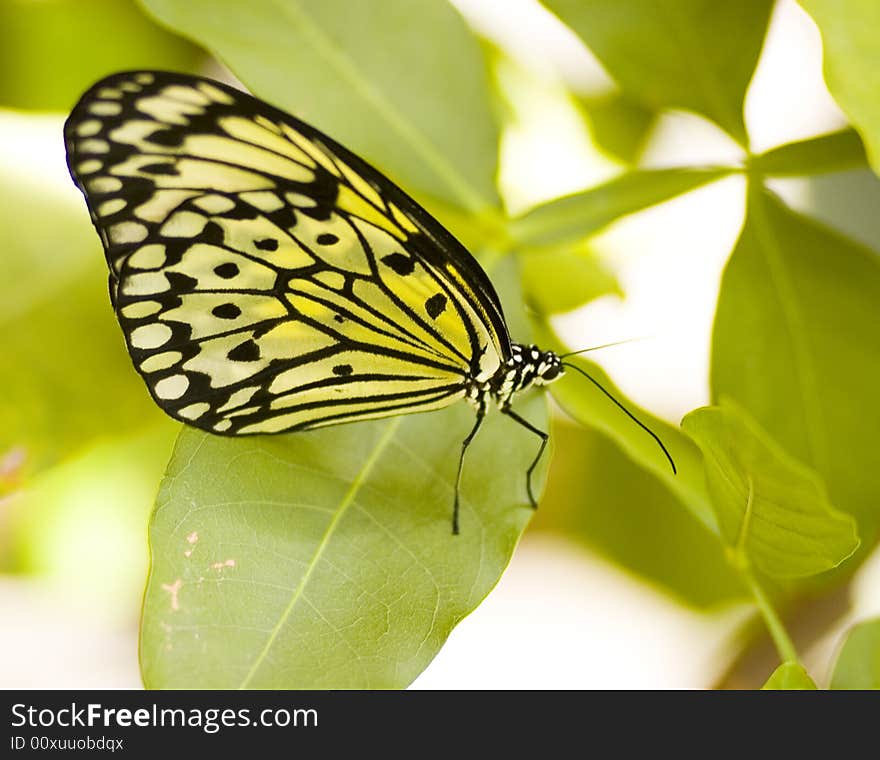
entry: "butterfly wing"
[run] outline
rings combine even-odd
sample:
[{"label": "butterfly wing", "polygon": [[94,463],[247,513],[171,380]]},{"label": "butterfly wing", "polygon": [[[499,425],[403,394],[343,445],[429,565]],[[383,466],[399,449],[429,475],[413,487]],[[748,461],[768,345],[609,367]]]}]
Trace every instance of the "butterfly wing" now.
[{"label": "butterfly wing", "polygon": [[134,363],[158,404],[173,417],[215,432],[230,434],[277,432],[442,407],[464,396],[467,381],[488,379],[510,355],[509,339],[497,294],[477,262],[440,224],[387,178],[319,131],[249,95],[211,80],[160,72],[130,72],[103,79],[83,96],[64,126],[69,168],[86,201],[106,251],[112,300]]}]

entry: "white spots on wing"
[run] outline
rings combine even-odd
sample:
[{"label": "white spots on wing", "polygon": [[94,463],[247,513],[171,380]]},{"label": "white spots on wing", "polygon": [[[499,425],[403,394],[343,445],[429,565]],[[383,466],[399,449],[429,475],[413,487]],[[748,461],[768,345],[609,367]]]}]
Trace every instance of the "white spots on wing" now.
[{"label": "white spots on wing", "polygon": [[110,146],[105,140],[97,139],[87,139],[79,143],[78,148],[79,151],[85,153],[99,154],[109,152]]},{"label": "white spots on wing", "polygon": [[235,206],[235,202],[231,199],[227,197],[215,194],[209,194],[198,199],[193,203],[204,211],[210,214],[221,214],[232,210]]},{"label": "white spots on wing", "polygon": [[125,221],[114,225],[109,228],[108,232],[111,242],[117,244],[134,243],[139,242],[146,238],[148,231],[147,227],[137,222],[129,221]]},{"label": "white spots on wing", "polygon": [[154,349],[163,345],[168,342],[172,336],[172,331],[169,326],[162,324],[151,324],[138,327],[130,333],[129,340],[133,347],[140,349]]},{"label": "white spots on wing", "polygon": [[120,114],[123,107],[119,103],[107,101],[96,101],[89,105],[88,110],[93,114],[100,116],[114,116]]},{"label": "white spots on wing", "polygon": [[125,305],[121,310],[121,315],[128,319],[140,319],[154,314],[161,310],[162,304],[155,301],[147,300],[145,301],[139,301]]},{"label": "white spots on wing", "polygon": [[219,88],[207,82],[199,82],[196,87],[209,98],[215,102],[228,105],[233,103],[234,101],[233,97]]},{"label": "white spots on wing", "polygon": [[156,95],[139,98],[136,103],[137,110],[152,117],[157,121],[185,126],[189,123],[189,116],[197,115],[203,113],[204,109],[198,105],[169,98],[162,95]]},{"label": "white spots on wing", "polygon": [[98,215],[104,217],[112,215],[120,211],[126,207],[127,203],[123,198],[115,198],[101,203],[97,208]]},{"label": "white spots on wing", "polygon": [[247,403],[253,397],[257,390],[257,386],[251,386],[234,391],[230,396],[228,402],[218,409],[219,412],[223,413],[241,406]]},{"label": "white spots on wing", "polygon": [[170,284],[167,278],[163,272],[139,272],[126,277],[123,281],[121,290],[124,294],[130,296],[148,296],[164,292],[170,290]]},{"label": "white spots on wing", "polygon": [[117,89],[109,88],[103,88],[97,93],[98,97],[109,99],[119,99],[122,95],[121,91]]},{"label": "white spots on wing", "polygon": [[122,182],[117,178],[104,176],[92,179],[87,183],[88,191],[95,193],[105,193],[116,192],[122,188]]},{"label": "white spots on wing", "polygon": [[180,374],[164,378],[160,380],[155,384],[154,389],[155,394],[160,398],[166,400],[172,400],[177,399],[185,394],[189,386],[189,379],[184,375]]},{"label": "white spots on wing", "polygon": [[211,568],[217,571],[221,571],[225,568],[235,567],[236,563],[235,559],[229,559],[220,562],[212,563]]},{"label": "white spots on wing", "polygon": [[102,121],[95,119],[89,119],[79,124],[75,130],[76,134],[81,137],[90,137],[100,132],[102,125]]},{"label": "white spots on wing", "polygon": [[224,419],[219,421],[214,425],[214,429],[219,432],[224,432],[228,430],[231,426],[231,421],[227,419]]},{"label": "white spots on wing", "polygon": [[152,84],[155,80],[154,75],[148,72],[143,72],[137,74],[134,78],[136,82],[140,84],[147,85]]},{"label": "white spots on wing", "polygon": [[164,225],[160,228],[160,234],[166,237],[174,237],[191,238],[200,234],[203,230],[209,219],[203,215],[190,211],[178,211],[172,215]]},{"label": "white spots on wing", "polygon": [[140,248],[131,255],[127,262],[128,266],[133,268],[146,270],[151,269],[157,269],[165,264],[166,258],[166,249],[164,245],[160,244],[149,244]]},{"label": "white spots on wing", "polygon": [[189,190],[159,190],[146,202],[135,208],[134,212],[136,216],[147,221],[160,222],[168,218],[170,213],[188,199],[198,195],[197,191]]},{"label": "white spots on wing", "polygon": [[210,410],[210,405],[206,402],[200,402],[191,404],[177,411],[177,415],[189,420],[196,420]]},{"label": "white spots on wing", "polygon": [[161,584],[162,591],[163,590],[170,594],[170,603],[172,611],[176,611],[179,610],[179,593],[182,587],[183,583],[182,579],[178,578],[172,584]]},{"label": "white spots on wing", "polygon": [[312,197],[298,193],[290,192],[285,193],[285,197],[290,204],[298,208],[312,208],[317,206],[317,201]]},{"label": "white spots on wing", "polygon": [[192,87],[184,85],[170,85],[162,89],[162,95],[168,98],[200,106],[204,106],[209,104],[211,100],[206,94]]},{"label": "white spots on wing", "polygon": [[143,119],[129,119],[108,134],[112,140],[118,143],[137,146],[149,153],[166,152],[170,149],[163,146],[150,143],[149,147],[143,144],[144,140],[159,132],[168,131],[168,127],[151,120]]},{"label": "white spots on wing", "polygon": [[162,370],[172,366],[178,362],[183,358],[182,353],[175,351],[168,351],[153,355],[145,359],[140,365],[141,372],[150,373]]},{"label": "white spots on wing", "polygon": [[283,207],[284,203],[276,193],[269,191],[258,191],[254,192],[248,192],[241,194],[240,198],[252,206],[261,211],[268,212],[277,211]]},{"label": "white spots on wing", "polygon": [[90,159],[77,164],[77,172],[80,174],[90,174],[98,171],[103,167],[103,163],[99,160],[95,159]]},{"label": "white spots on wing", "polygon": [[342,290],[346,283],[346,279],[342,273],[335,271],[322,271],[313,275],[314,279],[335,290]]}]

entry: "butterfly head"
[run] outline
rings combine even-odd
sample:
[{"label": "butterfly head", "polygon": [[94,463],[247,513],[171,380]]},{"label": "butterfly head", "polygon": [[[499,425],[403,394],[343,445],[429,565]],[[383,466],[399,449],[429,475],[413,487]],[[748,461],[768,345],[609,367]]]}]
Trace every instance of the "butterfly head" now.
[{"label": "butterfly head", "polygon": [[552,351],[543,351],[535,345],[526,345],[513,343],[511,347],[511,355],[507,363],[507,377],[511,379],[514,392],[533,385],[544,385],[554,381],[562,375],[564,371],[560,357]]}]

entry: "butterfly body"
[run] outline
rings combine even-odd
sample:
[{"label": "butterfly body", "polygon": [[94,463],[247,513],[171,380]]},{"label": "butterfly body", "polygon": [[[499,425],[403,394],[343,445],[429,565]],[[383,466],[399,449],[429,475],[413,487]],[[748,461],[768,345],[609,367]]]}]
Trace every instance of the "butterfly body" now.
[{"label": "butterfly body", "polygon": [[81,97],[64,126],[70,173],[85,197],[107,258],[111,299],[134,365],[158,405],[173,418],[219,435],[244,435],[305,430],[335,424],[438,409],[465,399],[477,409],[477,422],[463,444],[460,462],[491,403],[541,438],[541,452],[548,437],[510,409],[514,396],[528,387],[551,382],[563,373],[559,356],[511,341],[498,294],[477,261],[438,221],[380,172],[318,130],[252,96],[215,81],[171,72],[123,72],[100,81]]},{"label": "butterfly body", "polygon": [[501,411],[506,411],[517,394],[533,386],[545,385],[558,379],[564,372],[561,358],[552,351],[543,351],[536,346],[512,343],[510,356],[487,381],[469,380],[466,387],[466,399],[476,410],[485,409],[491,399]]}]

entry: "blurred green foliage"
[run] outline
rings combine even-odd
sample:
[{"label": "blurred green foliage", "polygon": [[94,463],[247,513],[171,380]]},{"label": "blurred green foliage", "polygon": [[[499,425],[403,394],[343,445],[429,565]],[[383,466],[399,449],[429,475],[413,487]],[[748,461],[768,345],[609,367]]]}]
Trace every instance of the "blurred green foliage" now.
[{"label": "blurred green foliage", "polygon": [[832,689],[853,689],[860,690],[871,689],[875,690],[880,689],[880,618],[874,618],[854,626],[848,633],[845,641],[837,657],[830,685]]},{"label": "blurred green foliage", "polygon": [[[880,144],[875,82],[880,20],[873,4],[801,0],[824,36],[828,87],[852,120],[852,128],[750,155],[743,105],[774,4],[769,0],[730,4],[690,0],[658,8],[646,0],[545,0],[544,4],[591,48],[619,89],[576,99],[597,150],[619,162],[619,176],[509,217],[497,186],[500,97],[484,48],[446,0],[252,2],[144,0],[141,8],[124,0],[10,1],[0,5],[0,101],[7,107],[56,111],[53,115],[0,114],[0,127],[12,135],[60,128],[65,110],[98,76],[132,67],[221,71],[201,50],[208,50],[259,96],[313,123],[389,174],[481,256],[504,296],[514,338],[565,351],[550,317],[623,290],[612,270],[592,253],[591,237],[622,218],[738,172],[748,184],[745,224],[722,278],[712,339],[711,400],[734,399],[738,413],[701,410],[682,429],[637,408],[593,361],[572,358],[657,434],[675,458],[675,476],[656,443],[575,370],[551,389],[560,406],[582,426],[554,423],[556,457],[534,529],[564,534],[687,604],[708,609],[754,593],[771,629],[781,625],[759,587],[733,555],[745,535],[746,556],[762,569],[783,576],[823,572],[827,588],[843,583],[875,544],[880,525],[876,389],[880,366],[875,314],[880,295],[880,228],[876,223],[880,186],[868,163]],[[464,535],[454,540],[444,529],[456,449],[470,418],[464,406],[439,414],[332,429],[308,435],[231,442],[184,430],[171,457],[149,530],[153,566],[142,623],[142,668],[148,686],[406,686],[430,660],[459,619],[475,608],[500,576],[527,521],[523,470],[538,441],[506,420],[494,418],[466,467]],[[145,518],[177,427],[161,417],[131,369],[108,302],[102,253],[80,202],[66,181],[61,151],[43,161],[58,170],[44,175],[16,162],[14,145],[0,163],[0,283],[2,332],[0,425],[0,567],[66,580],[100,610],[134,612],[146,565]],[[741,164],[650,169],[638,163],[654,124],[670,109],[689,110],[721,127],[747,151]],[[839,657],[832,686],[875,685],[879,644],[872,623],[855,629]],[[815,684],[789,651],[765,688],[809,688]],[[799,178],[811,192],[796,210],[774,192],[781,178]],[[772,488],[774,503],[750,502],[742,478]],[[773,590],[780,605],[811,588],[809,578]],[[547,406],[537,396],[524,402],[531,419],[544,426]],[[94,580],[115,572],[114,593],[97,595]],[[850,559],[854,524],[828,504],[854,518],[863,548]]]},{"label": "blurred green foliage", "polygon": [[139,68],[162,68],[195,72],[206,57],[197,46],[163,29],[145,14],[133,0],[4,0],[0,5],[0,106],[26,109],[69,110],[84,90],[101,77],[116,71]]}]

